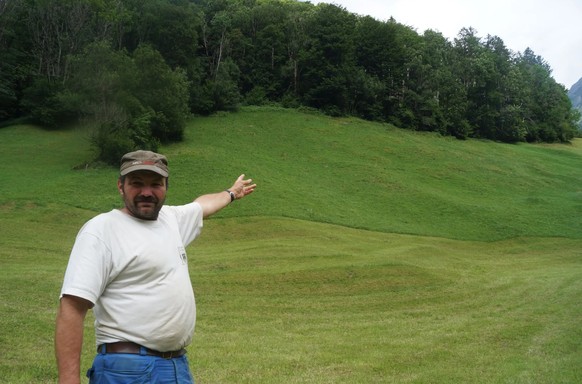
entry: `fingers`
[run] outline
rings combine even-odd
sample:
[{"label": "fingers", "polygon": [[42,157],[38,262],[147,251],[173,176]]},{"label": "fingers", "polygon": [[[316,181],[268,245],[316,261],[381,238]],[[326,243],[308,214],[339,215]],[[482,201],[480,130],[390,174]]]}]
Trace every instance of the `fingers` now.
[{"label": "fingers", "polygon": [[244,196],[245,196],[254,192],[255,188],[256,188],[256,184],[251,184],[253,185],[248,185],[243,187],[243,192]]},{"label": "fingers", "polygon": [[235,195],[237,199],[239,199],[251,193],[253,193],[256,187],[256,184],[252,183],[252,179],[245,179],[245,174],[241,174],[236,181],[231,189]]}]

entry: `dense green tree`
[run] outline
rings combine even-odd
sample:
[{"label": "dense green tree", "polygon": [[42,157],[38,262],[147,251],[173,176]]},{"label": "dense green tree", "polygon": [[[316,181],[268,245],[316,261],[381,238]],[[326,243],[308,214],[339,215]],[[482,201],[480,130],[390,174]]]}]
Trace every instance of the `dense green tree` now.
[{"label": "dense green tree", "polygon": [[455,76],[454,69],[455,58],[452,44],[439,33],[429,30],[424,33],[422,57],[426,70],[424,79],[426,99],[432,101],[427,110],[430,124],[424,124],[423,128],[430,128],[443,134],[452,135],[461,139],[467,138],[470,133],[469,124],[466,119],[467,103],[466,90],[462,85],[460,79]]},{"label": "dense green tree", "polygon": [[23,91],[31,84],[36,68],[32,55],[32,43],[29,38],[27,25],[21,21],[25,20],[29,9],[27,4],[21,0],[14,0],[10,1],[0,1],[0,121],[21,116],[23,112]]},{"label": "dense green tree", "polygon": [[290,1],[285,3],[288,10],[284,24],[284,43],[286,55],[286,60],[281,70],[282,86],[282,91],[287,100],[297,101],[299,98],[299,88],[300,62],[301,54],[308,44],[308,35],[307,28],[308,22],[312,9],[308,4],[300,2]]},{"label": "dense green tree", "polygon": [[528,88],[524,83],[524,79],[521,73],[515,65],[512,65],[504,81],[504,85],[505,91],[503,95],[503,105],[500,111],[497,126],[497,139],[504,142],[516,142],[526,140],[527,133],[524,114],[526,99],[526,94],[524,91]]},{"label": "dense green tree", "polygon": [[125,23],[124,32],[120,46],[132,51],[142,44],[148,44],[161,53],[168,65],[173,68],[179,67],[187,68],[196,56],[198,37],[198,32],[201,22],[199,11],[193,4],[185,0],[179,1],[152,0],[148,1],[136,0],[124,0],[122,4]]},{"label": "dense green tree", "polygon": [[507,142],[517,142],[525,140],[525,128],[523,122],[521,102],[524,101],[518,74],[513,63],[513,54],[505,46],[501,38],[494,36],[488,36],[485,46],[493,66],[493,70],[490,79],[490,88],[487,99],[488,107],[493,118],[492,124],[488,126],[489,130],[487,137],[491,139]]},{"label": "dense green tree", "polygon": [[153,149],[160,142],[181,140],[188,112],[188,86],[184,71],[179,69],[173,70],[167,65],[158,51],[147,45],[139,46],[131,56],[125,51],[114,50],[108,42],[98,42],[88,46],[83,53],[74,57],[71,78],[66,84],[66,89],[59,94],[59,99],[71,110],[77,111],[83,118],[94,123],[98,128],[94,139],[99,159],[108,162],[117,162],[122,152],[142,147]]},{"label": "dense green tree", "polygon": [[400,66],[394,77],[395,81],[391,89],[391,95],[396,103],[394,112],[389,120],[402,127],[412,129],[418,129],[424,125],[433,125],[428,120],[432,119],[432,111],[435,104],[433,100],[425,100],[425,97],[431,98],[430,93],[425,80],[426,74],[430,67],[423,62],[422,52],[423,46],[423,39],[413,30],[400,24],[396,24],[396,43],[401,49],[402,53]]},{"label": "dense green tree", "polygon": [[545,141],[549,142],[560,141],[567,141],[574,137],[577,131],[571,104],[567,98],[566,90],[551,77],[551,68],[543,59],[528,48],[517,58],[517,64],[524,82],[528,84],[524,100],[525,106],[523,114],[525,123],[527,141]]},{"label": "dense green tree", "polygon": [[113,148],[120,143],[139,143],[153,145],[159,141],[180,140],[187,112],[207,114],[220,110],[235,110],[241,102],[252,104],[279,102],[286,106],[308,105],[333,115],[353,115],[368,119],[391,122],[403,128],[433,131],[462,138],[477,137],[507,142],[530,141],[568,141],[577,134],[577,120],[564,88],[553,80],[549,66],[529,49],[522,53],[512,53],[498,36],[480,37],[473,28],[463,28],[452,42],[430,29],[420,35],[413,29],[394,20],[380,21],[368,16],[357,16],[336,5],[283,0],[0,0],[0,121],[26,116],[45,126],[59,127],[75,118],[92,119],[107,128],[99,140]]},{"label": "dense green tree", "polygon": [[91,28],[91,22],[94,12],[93,5],[90,0],[62,0],[58,1],[48,0],[35,0],[29,10],[27,20],[33,45],[32,51],[37,61],[38,72],[50,80],[57,80],[64,81],[68,75],[69,57],[81,51],[85,45],[93,39],[94,34]]},{"label": "dense green tree", "polygon": [[[478,76],[480,80],[474,89],[472,102],[474,111],[473,116],[473,123],[477,136],[494,140],[501,139],[498,130],[498,125],[501,119],[501,112],[506,105],[504,95],[508,94],[507,90],[505,86],[509,70],[510,54],[504,45],[503,41],[497,37],[488,36],[484,42],[477,61],[478,69]],[[512,138],[511,134],[507,138],[517,142],[523,138],[518,137]]]},{"label": "dense green tree", "polygon": [[253,93],[255,96],[262,92],[265,98],[280,99],[285,89],[282,73],[282,69],[287,61],[287,52],[285,44],[285,22],[289,11],[285,5],[272,1],[257,3],[249,12],[249,17],[245,20],[245,24],[240,26],[242,32],[248,31],[249,39],[241,42],[235,57],[240,63],[241,79],[240,84],[242,93],[246,94],[256,89]]},{"label": "dense green tree", "polygon": [[197,112],[204,114],[209,114],[215,111],[235,111],[238,107],[241,96],[235,79],[239,76],[238,66],[230,59],[225,59],[219,68],[217,75],[213,78],[205,82],[201,89],[201,94],[197,108]]},{"label": "dense green tree", "polygon": [[385,120],[395,112],[395,99],[391,91],[395,87],[402,47],[396,44],[396,25],[395,21],[382,22],[367,16],[358,18],[354,35],[355,55],[356,64],[362,71],[362,82],[369,84],[369,96],[356,108],[360,116],[377,120]]},{"label": "dense green tree", "polygon": [[[98,42],[87,46],[84,52],[72,58],[72,72],[65,91],[61,93],[61,99],[68,101],[69,109],[75,109],[84,120],[96,126],[92,139],[97,159],[114,165],[124,153],[140,146],[150,149],[156,148],[156,142],[153,138],[149,126],[151,115],[133,93],[136,87],[137,79],[137,69],[133,61],[126,51],[115,51],[108,42]],[[133,122],[140,121],[139,125]]]},{"label": "dense green tree", "polygon": [[479,115],[477,110],[483,96],[482,89],[484,86],[485,77],[483,77],[488,69],[486,59],[483,55],[483,47],[476,31],[471,28],[463,28],[459,33],[458,37],[454,41],[454,46],[455,58],[453,70],[464,88],[466,96],[466,117],[469,127],[469,135],[475,135],[479,136],[479,128],[477,124],[479,120]]},{"label": "dense green tree", "polygon": [[132,94],[149,110],[153,112],[153,117],[151,123],[151,132],[153,136],[163,142],[176,141],[182,140],[186,120],[189,115],[188,100],[188,83],[185,71],[179,68],[173,70],[169,67],[160,53],[148,45],[141,45],[133,52],[133,59],[136,70],[136,81]]},{"label": "dense green tree", "polygon": [[356,17],[339,6],[324,4],[319,4],[308,21],[307,32],[309,39],[305,49],[300,57],[299,66],[300,70],[298,92],[301,97],[309,106],[321,109],[335,115],[345,113],[348,109],[350,96],[349,91],[348,78],[353,75],[355,70],[354,49],[352,37],[355,30]]},{"label": "dense green tree", "polygon": [[234,26],[241,23],[240,19],[244,19],[247,11],[238,9],[234,5],[224,0],[224,2],[208,2],[203,14],[200,33],[201,43],[200,49],[202,69],[200,83],[193,86],[199,86],[199,91],[196,96],[196,102],[193,108],[194,112],[208,114],[218,110],[235,110],[240,102],[240,90],[239,85],[240,70],[236,61],[232,60],[232,53],[233,47],[231,42],[242,37],[239,29]]}]

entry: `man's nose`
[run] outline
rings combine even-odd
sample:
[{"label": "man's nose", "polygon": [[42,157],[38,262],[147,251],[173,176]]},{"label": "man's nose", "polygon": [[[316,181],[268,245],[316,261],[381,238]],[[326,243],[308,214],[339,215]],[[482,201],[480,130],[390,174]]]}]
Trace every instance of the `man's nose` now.
[{"label": "man's nose", "polygon": [[148,197],[153,195],[152,190],[153,189],[149,186],[143,186],[141,189],[140,193],[143,197],[144,196]]}]

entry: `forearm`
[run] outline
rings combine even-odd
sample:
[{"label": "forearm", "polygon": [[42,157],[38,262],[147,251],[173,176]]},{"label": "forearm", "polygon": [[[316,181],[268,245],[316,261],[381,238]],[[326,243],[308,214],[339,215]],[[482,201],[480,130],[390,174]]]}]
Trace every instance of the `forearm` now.
[{"label": "forearm", "polygon": [[202,207],[203,211],[203,217],[205,218],[216,213],[231,203],[231,197],[229,193],[225,191],[217,193],[203,195],[197,198],[194,202],[198,202]]},{"label": "forearm", "polygon": [[59,378],[59,384],[76,384],[80,383],[80,363],[83,338],[84,320],[86,313],[88,309],[67,297],[62,297],[56,320],[55,341],[55,348]]}]

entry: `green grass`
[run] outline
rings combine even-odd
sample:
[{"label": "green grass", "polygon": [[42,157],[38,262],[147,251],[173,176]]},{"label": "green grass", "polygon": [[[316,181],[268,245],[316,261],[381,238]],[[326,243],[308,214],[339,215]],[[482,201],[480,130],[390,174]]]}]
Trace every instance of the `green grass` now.
[{"label": "green grass", "polygon": [[[214,225],[192,255],[196,267],[193,275],[199,300],[200,320],[192,352],[195,369],[204,383],[243,382],[344,383],[441,383],[445,382],[522,383],[571,383],[580,378],[580,305],[580,241],[564,239],[514,239],[492,244],[371,232],[293,220],[253,218],[232,220]],[[245,226],[240,236],[221,242],[222,231],[237,225]],[[269,226],[268,234],[257,240],[252,233],[266,231],[265,224]]]},{"label": "green grass", "polygon": [[[271,109],[246,109],[239,113],[192,119],[183,143],[164,147],[172,170],[168,203],[188,202],[199,194],[227,188],[241,171],[254,178],[260,186],[256,193],[207,221],[202,237],[188,249],[191,274],[197,298],[198,320],[193,344],[189,348],[191,366],[198,383],[570,383],[582,382],[582,305],[582,240],[580,218],[582,183],[578,177],[582,164],[582,141],[567,145],[506,145],[482,141],[458,141],[429,134],[402,131],[386,125]],[[49,132],[28,126],[0,128],[0,172],[3,177],[0,198],[0,383],[53,383],[56,379],[52,342],[58,295],[69,252],[79,227],[91,216],[119,205],[115,169],[82,167],[92,157],[84,130]],[[89,368],[94,351],[91,317],[87,322],[82,370]]]}]

